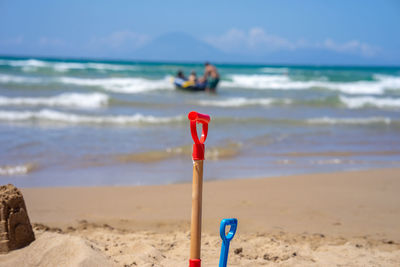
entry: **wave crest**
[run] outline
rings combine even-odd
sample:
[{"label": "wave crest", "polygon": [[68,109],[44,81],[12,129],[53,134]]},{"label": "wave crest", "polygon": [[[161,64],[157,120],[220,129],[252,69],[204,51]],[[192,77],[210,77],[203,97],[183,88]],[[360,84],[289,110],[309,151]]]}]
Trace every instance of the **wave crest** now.
[{"label": "wave crest", "polygon": [[380,108],[400,108],[400,99],[392,98],[379,98],[367,96],[365,97],[350,97],[340,96],[340,101],[350,108],[359,108],[367,106],[372,106]]},{"label": "wave crest", "polygon": [[10,165],[0,166],[0,175],[6,176],[21,175],[27,174],[31,172],[35,169],[36,169],[36,165],[31,163],[27,163],[29,164],[17,165]]},{"label": "wave crest", "polygon": [[91,79],[78,78],[64,77],[59,78],[59,82],[67,84],[77,85],[84,86],[99,87],[107,91],[119,93],[136,93],[148,91],[152,90],[169,89],[173,89],[173,86],[171,82],[169,77],[159,80],[152,80],[141,78],[113,78]]},{"label": "wave crest", "polygon": [[97,87],[103,90],[118,93],[138,93],[156,90],[170,90],[174,89],[170,76],[166,76],[165,78],[156,80],[141,78],[82,78],[70,77],[48,78],[31,77],[0,74],[0,83],[9,84],[7,83],[18,84],[44,84],[57,83],[89,87]]},{"label": "wave crest", "polygon": [[374,75],[374,81],[341,82],[319,81],[318,80],[300,81],[294,80],[285,75],[265,75],[261,74],[247,75],[238,74],[236,75],[229,75],[230,81],[221,81],[221,87],[235,88],[256,89],[287,90],[302,90],[316,88],[321,88],[339,91],[348,94],[383,94],[388,89],[400,89],[400,77],[396,76],[380,75]]},{"label": "wave crest", "polygon": [[385,117],[377,117],[357,118],[336,118],[326,117],[322,117],[320,118],[316,118],[306,119],[307,123],[314,124],[332,124],[330,125],[337,124],[355,124],[359,125],[378,124],[384,124],[388,125],[392,123],[392,119]]},{"label": "wave crest", "polygon": [[152,124],[176,122],[182,121],[184,118],[183,116],[169,117],[158,117],[147,115],[143,115],[139,113],[132,115],[99,116],[93,115],[85,115],[70,113],[56,111],[54,110],[45,109],[38,111],[0,111],[0,120],[13,122],[24,121],[33,121],[54,122],[72,124],[109,124],[118,125],[141,124]]},{"label": "wave crest", "polygon": [[199,105],[204,106],[226,107],[234,107],[251,106],[256,105],[265,106],[269,106],[275,104],[283,103],[284,104],[290,104],[292,101],[289,99],[284,99],[262,98],[252,99],[241,97],[237,97],[239,98],[229,98],[222,100],[201,100],[197,102]]},{"label": "wave crest", "polygon": [[99,93],[90,93],[86,94],[76,93],[64,93],[57,96],[49,97],[19,97],[13,98],[2,96],[0,96],[0,106],[23,106],[27,105],[32,106],[46,106],[55,107],[80,108],[88,109],[99,108],[103,106],[107,106],[109,101],[109,97],[105,94]]},{"label": "wave crest", "polygon": [[21,67],[23,71],[28,72],[36,71],[39,68],[50,68],[57,72],[66,72],[72,70],[82,70],[91,69],[101,71],[123,71],[136,70],[137,66],[108,63],[90,62],[85,63],[71,62],[48,61],[33,59],[28,59],[26,60],[0,60],[0,65],[4,65],[14,67]]}]

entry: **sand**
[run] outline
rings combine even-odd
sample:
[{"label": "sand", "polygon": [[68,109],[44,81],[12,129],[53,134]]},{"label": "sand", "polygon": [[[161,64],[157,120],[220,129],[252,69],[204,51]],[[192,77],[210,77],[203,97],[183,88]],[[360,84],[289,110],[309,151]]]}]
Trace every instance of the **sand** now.
[{"label": "sand", "polygon": [[[221,242],[217,232],[221,218],[237,217],[239,221],[238,230],[231,244],[228,266],[306,266],[400,266],[400,169],[373,170],[257,179],[245,179],[205,182],[204,187],[202,254],[203,266],[218,266]],[[191,202],[191,184],[177,184],[175,185],[128,187],[27,188],[22,190],[37,240],[27,247],[5,255],[0,255],[0,266],[19,266],[22,261],[32,263],[25,266],[51,266],[66,259],[64,266],[187,266],[189,250],[189,225]],[[60,249],[67,246],[68,250]]]}]

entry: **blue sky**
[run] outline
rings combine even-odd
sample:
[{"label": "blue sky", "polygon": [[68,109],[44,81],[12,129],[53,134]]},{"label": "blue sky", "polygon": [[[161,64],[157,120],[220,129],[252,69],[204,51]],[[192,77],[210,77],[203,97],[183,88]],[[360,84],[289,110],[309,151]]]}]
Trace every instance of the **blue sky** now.
[{"label": "blue sky", "polygon": [[[271,59],[278,63],[282,54],[285,63],[358,64],[381,64],[400,65],[400,1],[379,0],[315,1],[306,0],[298,1],[207,1],[98,1],[90,0],[84,1],[0,0],[0,55],[29,55],[38,56],[133,59],[146,59],[146,55],[139,52],[160,37],[175,32],[185,33],[225,54],[223,59],[236,57],[243,61],[261,61],[267,63]],[[180,51],[171,51],[166,59],[179,58]],[[307,62],[303,62],[313,55],[322,55]],[[221,55],[213,53],[216,61]]]}]

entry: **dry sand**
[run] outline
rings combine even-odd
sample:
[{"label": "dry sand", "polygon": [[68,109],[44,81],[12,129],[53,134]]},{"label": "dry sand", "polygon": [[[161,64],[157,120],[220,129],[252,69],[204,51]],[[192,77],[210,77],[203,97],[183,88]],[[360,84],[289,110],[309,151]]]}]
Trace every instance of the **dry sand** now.
[{"label": "dry sand", "polygon": [[[303,266],[400,266],[400,168],[339,173],[302,175],[286,177],[205,182],[204,186],[202,258],[203,266],[217,266],[221,243],[218,233],[219,223],[222,218],[236,217],[239,221],[238,230],[231,244],[228,266],[262,266],[266,265]],[[161,186],[66,188],[36,188],[22,189],[30,217],[33,223],[37,240],[29,246],[6,255],[0,255],[0,266],[187,266],[189,250],[189,225],[191,202],[191,184],[177,184]]]}]

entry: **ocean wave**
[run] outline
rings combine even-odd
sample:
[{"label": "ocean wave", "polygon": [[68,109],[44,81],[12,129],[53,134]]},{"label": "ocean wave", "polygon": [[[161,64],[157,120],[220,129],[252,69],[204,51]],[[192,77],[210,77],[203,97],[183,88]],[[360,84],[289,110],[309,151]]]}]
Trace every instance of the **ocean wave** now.
[{"label": "ocean wave", "polygon": [[312,165],[313,164],[320,165],[328,165],[345,164],[350,164],[354,162],[350,160],[346,160],[337,158],[331,158],[333,159],[329,159],[311,160]]},{"label": "ocean wave", "polygon": [[[287,83],[291,80],[287,76],[279,75],[268,75],[260,74],[246,75],[238,74],[236,75],[227,75],[232,81],[221,81],[221,87],[237,87],[257,89],[279,89],[284,88],[283,84]],[[305,88],[303,86],[301,89]],[[292,88],[295,89],[297,88]]]},{"label": "ocean wave", "polygon": [[31,77],[1,74],[0,75],[0,83],[9,84],[7,83],[16,84],[47,84],[58,83],[70,85],[75,85],[89,87],[97,87],[106,91],[121,93],[138,93],[155,90],[170,90],[174,89],[173,85],[171,82],[171,77],[167,76],[165,78],[156,80],[141,78],[83,78],[69,77],[47,78]]},{"label": "ocean wave", "polygon": [[34,170],[36,167],[36,165],[35,164],[27,163],[29,164],[17,165],[10,165],[0,166],[0,175],[6,176],[21,175],[27,174]]},{"label": "ocean wave", "polygon": [[361,108],[367,106],[371,106],[381,108],[400,108],[400,99],[392,98],[380,98],[368,96],[364,97],[350,97],[340,96],[340,101],[348,107],[351,108]]},{"label": "ocean wave", "polygon": [[56,111],[54,110],[44,109],[39,111],[0,111],[0,120],[14,122],[34,121],[45,122],[51,122],[71,124],[104,124],[119,125],[142,124],[154,124],[176,122],[182,121],[184,118],[183,116],[167,117],[157,117],[148,115],[144,115],[139,113],[132,115],[96,116],[97,115],[85,115]]},{"label": "ocean wave", "polygon": [[236,97],[238,98],[229,98],[222,100],[201,100],[196,103],[202,106],[228,107],[234,107],[251,106],[256,105],[265,106],[269,106],[273,104],[277,104],[281,103],[286,104],[290,104],[292,101],[289,99],[284,99],[262,98],[255,98],[253,99],[241,97]]},{"label": "ocean wave", "polygon": [[221,81],[221,87],[232,88],[262,89],[281,90],[302,90],[316,88],[322,88],[330,90],[336,90],[348,94],[383,94],[386,89],[400,89],[400,77],[396,76],[380,75],[374,75],[374,81],[340,82],[318,81],[317,80],[303,81],[296,81],[285,75],[267,75],[262,74],[246,75],[238,74],[236,75],[229,75],[230,81]]},{"label": "ocean wave", "polygon": [[18,76],[12,75],[0,74],[0,83],[2,83],[6,84],[10,83],[25,84],[23,83],[30,84],[36,84],[46,82],[44,79],[37,77],[32,77]]},{"label": "ocean wave", "polygon": [[392,123],[392,119],[387,117],[377,117],[355,118],[338,118],[326,117],[323,117],[319,118],[315,118],[307,119],[306,122],[310,124],[326,124],[330,125],[337,124],[350,124],[359,125],[378,124],[383,124],[388,125]]},{"label": "ocean wave", "polygon": [[46,62],[34,59],[22,60],[8,60],[0,59],[0,65],[6,65],[14,67],[23,67],[27,66],[36,67],[46,67],[48,64]]},{"label": "ocean wave", "polygon": [[166,77],[160,80],[152,80],[141,78],[104,78],[100,79],[78,78],[66,77],[62,77],[57,80],[62,83],[75,85],[95,87],[99,87],[107,91],[119,93],[136,93],[148,91],[152,90],[169,89],[173,89],[174,87],[170,81],[170,77]]},{"label": "ocean wave", "polygon": [[66,72],[70,70],[79,70],[92,69],[102,71],[117,71],[136,70],[137,68],[136,66],[126,65],[107,63],[102,63],[90,62],[86,63],[70,62],[61,62],[47,61],[32,59],[28,59],[26,60],[0,60],[0,65],[5,65],[13,67],[21,67],[23,71],[30,72],[35,71],[39,68],[51,68],[55,71],[60,72]]},{"label": "ocean wave", "polygon": [[102,63],[76,63],[65,62],[61,63],[53,63],[53,67],[55,71],[62,72],[66,72],[70,70],[76,70],[93,69],[101,71],[120,71],[135,70],[138,68],[134,66],[122,65],[121,65]]},{"label": "ocean wave", "polygon": [[81,108],[88,109],[99,108],[103,106],[107,106],[109,101],[109,97],[105,94],[99,93],[90,93],[86,94],[78,93],[64,93],[59,95],[50,97],[18,97],[12,98],[8,97],[0,96],[0,106],[42,106],[76,108]]},{"label": "ocean wave", "polygon": [[306,118],[302,119],[288,118],[276,118],[254,117],[241,117],[231,116],[229,117],[213,117],[213,124],[217,124],[221,125],[226,124],[237,124],[244,125],[248,124],[269,125],[287,125],[296,126],[319,125],[343,124],[350,125],[366,125],[370,124],[372,125],[376,124],[395,125],[400,125],[400,120],[394,119],[387,117],[374,117],[346,118],[324,117]]}]

